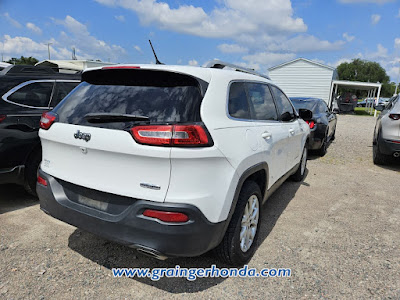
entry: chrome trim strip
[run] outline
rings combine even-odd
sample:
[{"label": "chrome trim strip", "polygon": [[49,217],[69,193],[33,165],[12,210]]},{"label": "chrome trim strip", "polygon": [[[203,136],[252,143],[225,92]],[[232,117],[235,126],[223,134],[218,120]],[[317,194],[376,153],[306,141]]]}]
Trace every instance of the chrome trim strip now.
[{"label": "chrome trim strip", "polygon": [[[22,107],[34,109],[49,109],[49,106],[45,107],[37,107],[21,104],[8,100],[8,97],[12,94],[16,92],[18,90],[26,86],[34,83],[43,82],[52,82],[53,84],[52,93],[54,88],[55,79],[53,80],[45,79],[47,80],[30,80],[20,84],[10,90],[2,96],[2,99],[7,102],[11,104],[13,104]],[[50,104],[51,98],[50,96],[49,104]]]}]

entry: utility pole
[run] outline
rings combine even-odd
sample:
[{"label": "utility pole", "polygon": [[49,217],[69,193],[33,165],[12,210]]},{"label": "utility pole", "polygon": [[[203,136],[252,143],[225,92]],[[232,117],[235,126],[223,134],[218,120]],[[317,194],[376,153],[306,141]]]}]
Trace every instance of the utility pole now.
[{"label": "utility pole", "polygon": [[54,44],[52,43],[46,43],[43,45],[47,45],[48,49],[48,59],[50,60],[51,59],[50,56],[50,45]]}]

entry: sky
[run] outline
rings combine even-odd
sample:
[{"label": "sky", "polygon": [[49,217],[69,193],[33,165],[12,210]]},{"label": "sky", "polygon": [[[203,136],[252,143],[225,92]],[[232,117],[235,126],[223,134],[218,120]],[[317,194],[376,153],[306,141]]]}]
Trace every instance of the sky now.
[{"label": "sky", "polygon": [[4,60],[22,56],[32,56],[40,60],[48,59],[48,42],[52,59],[71,59],[73,47],[78,59],[96,59],[118,63],[146,64],[155,62],[148,40],[151,39],[159,60],[166,64],[193,65],[203,66],[209,60],[218,59],[251,68],[266,74],[268,68],[297,58],[302,57],[335,67],[341,63],[357,58],[379,62],[386,70],[392,81],[398,81],[400,58],[400,0],[213,0],[72,0],[66,1],[44,0],[0,0],[0,51]]}]

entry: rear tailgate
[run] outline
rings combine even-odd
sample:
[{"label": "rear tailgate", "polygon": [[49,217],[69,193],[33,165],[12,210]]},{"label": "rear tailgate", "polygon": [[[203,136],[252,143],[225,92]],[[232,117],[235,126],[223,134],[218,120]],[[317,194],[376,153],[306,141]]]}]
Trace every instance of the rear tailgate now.
[{"label": "rear tailgate", "polygon": [[[55,177],[77,185],[109,193],[141,199],[163,202],[167,191],[170,177],[170,148],[162,147],[153,147],[137,144],[128,131],[86,126],[68,124],[56,122],[47,130],[40,130],[39,134],[42,142],[43,156],[41,167],[43,171]],[[75,138],[75,134],[78,130],[82,133],[87,133],[91,135],[89,141]]]}]

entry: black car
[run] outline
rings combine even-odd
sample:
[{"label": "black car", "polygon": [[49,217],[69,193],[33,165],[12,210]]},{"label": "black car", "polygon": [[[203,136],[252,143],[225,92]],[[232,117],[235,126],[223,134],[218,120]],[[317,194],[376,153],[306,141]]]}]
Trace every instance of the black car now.
[{"label": "black car", "polygon": [[313,111],[313,116],[312,120],[306,120],[310,127],[310,141],[309,150],[317,150],[320,156],[326,155],[328,143],[335,139],[335,135],[337,120],[336,114],[331,111],[328,107],[324,100],[316,98],[306,98],[294,97],[290,99],[297,110],[302,109],[307,109]]},{"label": "black car", "polygon": [[16,65],[5,68],[0,73],[0,184],[7,183],[12,183],[23,184],[28,192],[32,194],[36,194],[36,180],[38,167],[41,161],[41,147],[40,140],[38,136],[39,124],[42,113],[49,111],[56,105],[74,88],[80,83],[81,77],[80,73],[62,73],[62,70],[45,67],[40,67],[20,65]]}]

